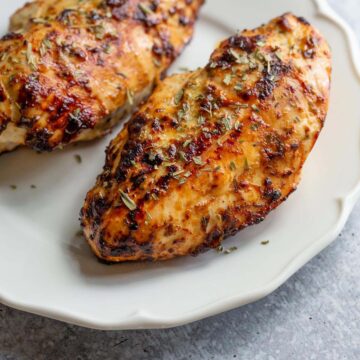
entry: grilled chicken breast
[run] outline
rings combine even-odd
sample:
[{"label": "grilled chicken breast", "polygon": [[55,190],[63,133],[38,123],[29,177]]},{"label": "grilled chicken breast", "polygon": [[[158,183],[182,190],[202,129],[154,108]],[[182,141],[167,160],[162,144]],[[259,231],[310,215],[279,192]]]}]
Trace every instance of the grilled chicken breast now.
[{"label": "grilled chicken breast", "polygon": [[203,0],[51,0],[38,0],[27,4],[11,18],[11,32],[0,39],[0,152],[9,151],[21,145],[26,145],[38,151],[50,151],[76,141],[90,140],[104,134],[146,97],[150,94],[155,83],[181,51],[192,35],[195,20]]},{"label": "grilled chicken breast", "polygon": [[254,30],[244,31],[224,41],[214,52],[205,68],[189,73],[172,76],[159,85],[149,100],[112,142],[107,151],[105,167],[94,188],[88,193],[82,212],[82,222],[86,238],[95,254],[104,261],[115,262],[141,260],[164,260],[189,254],[196,254],[219,246],[223,239],[250,225],[259,223],[272,210],[282,203],[295,189],[299,181],[301,169],[323,126],[328,106],[331,68],[330,50],[324,38],[306,20],[288,13]]}]

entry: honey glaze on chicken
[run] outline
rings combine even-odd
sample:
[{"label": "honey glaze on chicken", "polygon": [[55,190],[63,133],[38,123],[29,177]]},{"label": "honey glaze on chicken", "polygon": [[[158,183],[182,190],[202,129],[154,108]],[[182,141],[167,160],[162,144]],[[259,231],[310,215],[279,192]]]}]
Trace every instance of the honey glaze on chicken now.
[{"label": "honey glaze on chicken", "polygon": [[324,38],[306,20],[288,13],[254,30],[246,30],[222,42],[212,55],[206,67],[196,71],[170,77],[163,82],[109,146],[103,172],[98,178],[95,187],[88,193],[82,212],[82,222],[86,238],[95,254],[101,259],[111,262],[142,260],[164,260],[189,254],[196,254],[219,246],[223,239],[250,225],[259,223],[294,191],[300,179],[301,169],[323,126],[328,106],[331,68],[330,50]]},{"label": "honey glaze on chicken", "polygon": [[22,145],[26,145],[38,151],[50,151],[73,142],[89,140],[103,135],[150,94],[154,85],[189,41],[193,33],[194,23],[203,0],[56,0],[39,0],[28,3],[12,16],[9,33],[0,40],[0,153],[11,150]]}]

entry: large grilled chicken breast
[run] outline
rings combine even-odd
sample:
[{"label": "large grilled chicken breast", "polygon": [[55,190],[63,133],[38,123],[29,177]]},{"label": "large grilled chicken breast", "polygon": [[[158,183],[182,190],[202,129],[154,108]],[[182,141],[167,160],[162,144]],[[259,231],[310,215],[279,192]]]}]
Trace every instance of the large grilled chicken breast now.
[{"label": "large grilled chicken breast", "polygon": [[162,260],[190,254],[197,254],[207,249],[218,247],[223,239],[250,225],[258,223],[294,191],[299,181],[301,169],[323,126],[328,106],[331,66],[330,50],[324,38],[305,19],[286,14],[257,29],[244,31],[221,43],[204,69],[169,77],[156,90],[147,102],[113,141],[107,151],[106,163],[102,174],[98,177],[96,185],[88,194],[82,212],[82,222],[86,238],[96,255],[105,261],[114,262],[151,259]]},{"label": "large grilled chicken breast", "polygon": [[72,142],[88,140],[101,136],[145,98],[149,95],[154,85],[191,38],[196,17],[203,0],[38,0],[27,4],[11,18],[11,32],[0,39],[0,152],[9,151],[21,145],[26,145],[38,151],[50,151]]}]

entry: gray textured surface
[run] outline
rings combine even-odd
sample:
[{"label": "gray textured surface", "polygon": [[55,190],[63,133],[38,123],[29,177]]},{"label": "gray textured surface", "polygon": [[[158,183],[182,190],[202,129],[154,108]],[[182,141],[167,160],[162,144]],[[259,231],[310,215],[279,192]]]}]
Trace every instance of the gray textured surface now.
[{"label": "gray textured surface", "polygon": [[[105,332],[89,330],[20,312],[0,305],[0,360],[11,359],[120,359],[170,359],[212,359],[216,360],[239,359],[259,360],[286,359],[305,359],[356,360],[360,359],[360,223],[360,204],[358,204],[342,233],[334,244],[329,247],[304,267],[276,292],[260,301],[212,318],[174,329],[164,330],[118,332]],[[355,29],[360,39],[360,0],[330,0],[331,4]]]}]

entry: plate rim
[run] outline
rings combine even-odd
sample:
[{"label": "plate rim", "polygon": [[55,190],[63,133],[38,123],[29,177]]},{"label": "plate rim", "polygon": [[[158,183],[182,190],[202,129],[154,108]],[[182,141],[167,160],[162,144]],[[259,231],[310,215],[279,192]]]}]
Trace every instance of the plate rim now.
[{"label": "plate rim", "polygon": [[[360,176],[354,187],[345,195],[337,199],[340,206],[340,215],[332,228],[291,260],[287,264],[267,285],[247,293],[217,300],[201,307],[171,318],[157,316],[140,309],[128,315],[121,320],[111,321],[101,321],[78,315],[69,311],[58,310],[51,307],[38,306],[14,299],[8,294],[0,293],[0,303],[15,309],[88,328],[102,330],[119,330],[142,329],[169,328],[179,326],[206,318],[253,302],[265,297],[274,291],[286,281],[297,271],[322,250],[333,242],[341,231],[360,196]],[[333,8],[329,5],[328,0],[311,0],[317,8],[317,14],[331,21],[345,34],[350,58],[353,64],[353,69],[360,84],[360,48],[356,35],[347,22],[337,14]]]}]

